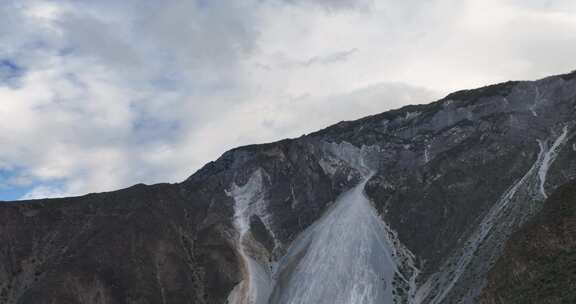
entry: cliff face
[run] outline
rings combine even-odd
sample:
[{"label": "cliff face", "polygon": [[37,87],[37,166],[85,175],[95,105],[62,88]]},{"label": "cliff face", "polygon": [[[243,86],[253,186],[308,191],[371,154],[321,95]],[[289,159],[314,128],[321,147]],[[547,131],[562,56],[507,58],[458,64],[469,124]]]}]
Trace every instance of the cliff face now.
[{"label": "cliff face", "polygon": [[502,256],[490,272],[487,286],[482,295],[480,303],[485,304],[508,303],[538,303],[545,304],[576,303],[576,182],[572,181],[558,189],[545,203],[544,210],[511,237]]},{"label": "cliff face", "polygon": [[[342,303],[476,303],[491,268],[501,254],[505,242],[511,234],[538,212],[549,193],[576,176],[575,139],[576,74],[568,74],[531,82],[512,82],[456,93],[434,103],[408,107],[336,125],[296,139],[233,149],[180,184],[147,186],[141,185],[115,192],[64,199],[0,203],[0,303],[226,303],[318,303],[319,293],[326,302]],[[349,261],[363,271],[349,275],[342,261]],[[321,248],[337,248],[327,255]]]}]

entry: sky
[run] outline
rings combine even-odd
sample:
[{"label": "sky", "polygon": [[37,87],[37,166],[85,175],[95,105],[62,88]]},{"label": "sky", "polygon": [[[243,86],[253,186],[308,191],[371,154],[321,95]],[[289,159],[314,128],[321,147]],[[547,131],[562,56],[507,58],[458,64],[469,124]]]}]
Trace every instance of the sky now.
[{"label": "sky", "polygon": [[509,80],[534,79],[576,70],[576,1],[566,0],[154,0],[45,1],[26,0],[0,0],[0,189],[0,200],[10,200],[68,196],[118,189],[139,183],[179,182],[230,148],[300,136],[343,120],[351,120],[410,104],[433,102],[450,92]]}]

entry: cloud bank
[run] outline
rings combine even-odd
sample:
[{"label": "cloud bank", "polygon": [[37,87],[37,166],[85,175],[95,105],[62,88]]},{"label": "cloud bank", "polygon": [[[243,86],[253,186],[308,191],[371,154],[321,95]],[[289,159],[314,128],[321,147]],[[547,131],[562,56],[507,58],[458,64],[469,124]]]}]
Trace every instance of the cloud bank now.
[{"label": "cloud bank", "polygon": [[74,1],[6,0],[0,9],[0,199],[34,198],[73,195],[117,189],[137,183],[176,182],[183,180],[206,162],[235,146],[299,136],[342,120],[349,120],[409,104],[429,102],[451,91],[512,79],[529,79],[572,70],[575,66],[571,54],[576,53],[576,4],[572,1],[529,0],[410,0],[406,1],[334,0],[258,0],[236,1],[177,0],[163,1]]}]

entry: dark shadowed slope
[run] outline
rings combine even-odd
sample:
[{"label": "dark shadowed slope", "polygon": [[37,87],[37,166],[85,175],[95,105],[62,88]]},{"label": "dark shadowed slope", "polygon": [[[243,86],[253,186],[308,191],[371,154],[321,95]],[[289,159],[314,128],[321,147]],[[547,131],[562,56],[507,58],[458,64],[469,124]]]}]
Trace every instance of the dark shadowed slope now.
[{"label": "dark shadowed slope", "polygon": [[[109,193],[95,194],[77,198],[32,201],[28,202],[2,203],[0,210],[0,303],[203,303],[222,303],[227,297],[220,292],[231,288],[241,280],[234,247],[227,241],[229,230],[224,219],[230,216],[223,209],[218,212],[210,212],[208,204],[198,204],[190,197],[200,195],[176,185],[161,184],[153,186],[138,185],[127,189]],[[212,218],[205,218],[209,211]]]},{"label": "dark shadowed slope", "polygon": [[489,283],[483,293],[482,304],[495,304],[499,303],[516,304],[565,304],[576,303],[576,181],[572,181],[558,189],[545,203],[543,210],[520,230],[514,234],[508,242],[503,255],[488,276]]}]

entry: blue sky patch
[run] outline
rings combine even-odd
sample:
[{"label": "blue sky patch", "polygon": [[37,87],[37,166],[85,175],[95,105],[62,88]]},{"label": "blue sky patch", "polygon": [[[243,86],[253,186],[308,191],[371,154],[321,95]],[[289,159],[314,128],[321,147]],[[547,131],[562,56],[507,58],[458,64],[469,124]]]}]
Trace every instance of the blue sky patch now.
[{"label": "blue sky patch", "polygon": [[0,189],[0,201],[11,201],[20,199],[23,196],[31,190],[33,188],[27,187],[13,187],[7,188],[3,187],[1,188]]},{"label": "blue sky patch", "polygon": [[16,85],[18,81],[25,73],[25,69],[19,65],[14,61],[7,59],[0,59],[0,85],[6,84],[11,85]]}]

